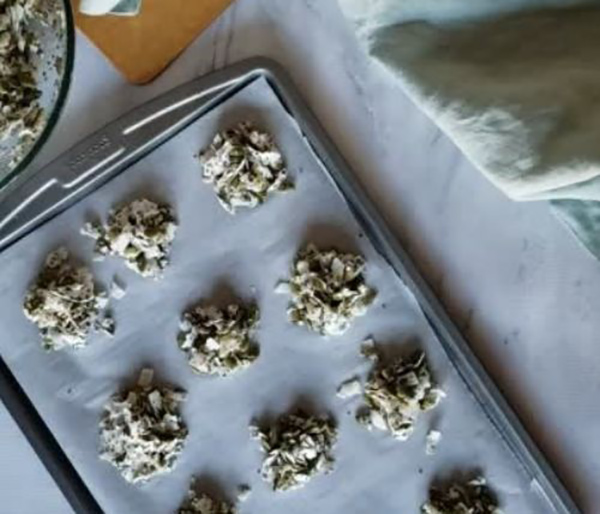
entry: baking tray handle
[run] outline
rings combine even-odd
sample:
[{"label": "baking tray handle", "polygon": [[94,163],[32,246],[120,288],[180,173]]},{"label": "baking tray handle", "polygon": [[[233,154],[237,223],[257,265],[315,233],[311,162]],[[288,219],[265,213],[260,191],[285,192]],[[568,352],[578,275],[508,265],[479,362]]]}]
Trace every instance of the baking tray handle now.
[{"label": "baking tray handle", "polygon": [[235,75],[219,72],[200,78],[176,88],[137,108],[87,138],[32,176],[12,183],[0,193],[0,252],[4,249],[43,223],[55,216],[111,179],[152,150],[242,88],[250,81],[260,76],[260,70],[244,67]]}]

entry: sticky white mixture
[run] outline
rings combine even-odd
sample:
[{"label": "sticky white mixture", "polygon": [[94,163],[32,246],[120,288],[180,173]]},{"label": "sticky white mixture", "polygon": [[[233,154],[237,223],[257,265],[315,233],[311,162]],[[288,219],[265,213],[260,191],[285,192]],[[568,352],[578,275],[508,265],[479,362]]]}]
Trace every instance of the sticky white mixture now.
[{"label": "sticky white mixture", "polygon": [[404,440],[409,438],[412,433],[419,413],[435,408],[445,395],[442,390],[435,385],[424,353],[419,350],[406,357],[397,359],[388,364],[383,363],[378,359],[370,374],[364,389],[364,398],[366,405],[360,408],[357,414],[357,421],[370,429],[376,429],[389,432],[395,439]]},{"label": "sticky white mixture", "polygon": [[154,372],[150,369],[144,369],[140,374],[138,382],[134,387],[125,390],[113,396],[104,407],[104,411],[100,424],[100,457],[115,466],[129,483],[145,482],[154,477],[170,471],[174,466],[183,448],[188,432],[180,413],[180,404],[185,400],[185,393],[167,386],[153,385]]},{"label": "sticky white mixture", "polygon": [[217,134],[210,146],[200,153],[199,158],[203,169],[202,176],[205,183],[212,184],[220,204],[233,215],[239,207],[254,208],[266,201],[272,193],[286,191],[292,189],[293,185],[288,176],[283,156],[275,144],[271,135],[260,130],[249,122],[243,122],[233,128]]},{"label": "sticky white mixture", "polygon": [[173,210],[170,206],[156,203],[147,199],[141,198],[110,212],[106,224],[94,223],[88,223],[82,228],[82,233],[96,240],[95,251],[100,258],[109,255],[121,257],[129,268],[146,277],[159,278],[168,264],[171,246],[175,236],[177,226]]},{"label": "sticky white mixture", "polygon": [[344,334],[355,318],[364,315],[376,296],[376,292],[365,283],[364,274],[365,263],[362,257],[333,250],[321,251],[311,244],[299,252],[294,263],[290,279],[286,282],[280,282],[276,287],[276,293],[289,293],[293,299],[288,311],[288,318],[294,323],[327,336]]},{"label": "sticky white mixture", "polygon": [[178,340],[180,348],[187,354],[190,366],[198,373],[226,376],[236,371],[247,368],[259,357],[259,346],[252,340],[251,333],[257,327],[259,319],[259,309],[254,305],[230,305],[224,309],[220,309],[214,306],[198,306],[184,314],[180,326],[181,331]]},{"label": "sticky white mixture", "polygon": [[487,485],[485,478],[480,477],[464,482],[455,482],[444,488],[432,487],[429,494],[429,500],[423,505],[421,510],[422,514],[502,514],[498,501],[494,493]]},{"label": "sticky white mixture", "polygon": [[333,448],[337,440],[338,434],[333,420],[325,416],[317,417],[299,411],[292,414],[281,416],[276,422],[269,426],[261,428],[255,426],[251,427],[252,434],[260,441],[265,456],[261,468],[261,476],[271,484],[274,490],[279,491],[292,490],[303,486],[314,476],[332,471],[334,466]]},{"label": "sticky white mixture", "polygon": [[237,514],[238,511],[234,505],[232,505],[225,501],[220,501],[215,499],[207,493],[197,491],[196,486],[193,481],[184,501],[175,514]]},{"label": "sticky white mixture", "polygon": [[25,297],[23,307],[26,317],[38,327],[42,340],[43,347],[48,350],[60,350],[66,348],[80,348],[85,346],[90,332],[94,329],[105,329],[110,326],[109,331],[114,332],[114,323],[108,314],[100,315],[108,302],[107,295],[98,289],[91,273],[87,268],[74,266],[70,261],[68,251],[63,247],[47,255],[45,264],[36,281],[29,289]]}]

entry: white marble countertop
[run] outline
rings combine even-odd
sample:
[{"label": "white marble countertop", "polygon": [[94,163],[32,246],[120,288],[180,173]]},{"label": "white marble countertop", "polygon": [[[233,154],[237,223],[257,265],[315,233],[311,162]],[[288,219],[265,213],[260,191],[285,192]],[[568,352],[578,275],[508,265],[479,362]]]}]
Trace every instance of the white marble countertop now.
[{"label": "white marble countertop", "polygon": [[[38,163],[44,163],[73,144],[78,139],[136,105],[191,78],[249,56],[263,55],[275,58],[288,69],[316,113],[420,265],[534,437],[585,512],[597,512],[593,506],[600,502],[600,401],[600,343],[598,339],[600,320],[594,313],[600,306],[600,265],[584,251],[542,204],[519,204],[508,201],[473,168],[450,141],[404,95],[399,85],[360,51],[334,0],[239,0],[152,85],[139,88],[126,84],[85,39],[79,36],[74,79],[66,110],[55,134]],[[4,410],[0,408],[0,501],[5,514],[66,513],[70,510]],[[562,393],[551,397],[546,393],[551,385]]]}]

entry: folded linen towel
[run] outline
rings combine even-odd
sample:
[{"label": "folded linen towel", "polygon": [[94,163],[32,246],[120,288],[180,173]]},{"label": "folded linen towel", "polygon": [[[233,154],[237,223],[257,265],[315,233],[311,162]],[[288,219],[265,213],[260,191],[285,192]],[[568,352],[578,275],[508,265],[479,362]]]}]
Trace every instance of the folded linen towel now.
[{"label": "folded linen towel", "polygon": [[407,93],[454,141],[479,170],[513,200],[551,200],[553,209],[589,250],[600,259],[600,92],[600,48],[596,43],[600,22],[600,2],[596,0],[445,0],[339,0],[342,10],[353,23],[357,34],[371,55],[400,79]]}]

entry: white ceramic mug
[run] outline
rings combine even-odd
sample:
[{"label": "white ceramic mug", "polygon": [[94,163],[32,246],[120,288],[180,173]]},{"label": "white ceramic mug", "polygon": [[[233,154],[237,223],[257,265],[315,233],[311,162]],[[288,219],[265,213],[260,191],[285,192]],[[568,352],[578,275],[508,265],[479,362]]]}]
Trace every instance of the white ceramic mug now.
[{"label": "white ceramic mug", "polygon": [[80,6],[79,11],[87,15],[100,16],[109,14],[128,15],[134,15],[138,13],[141,5],[141,0],[82,0]]}]

